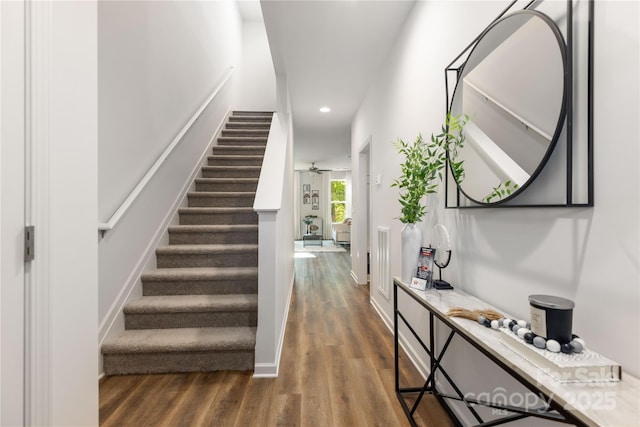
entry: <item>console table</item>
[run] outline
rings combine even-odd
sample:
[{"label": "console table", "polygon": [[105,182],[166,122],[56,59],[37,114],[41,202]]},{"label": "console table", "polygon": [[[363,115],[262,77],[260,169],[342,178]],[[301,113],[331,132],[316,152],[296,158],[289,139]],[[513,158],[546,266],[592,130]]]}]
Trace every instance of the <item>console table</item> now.
[{"label": "console table", "polygon": [[303,238],[303,247],[306,247],[309,242],[318,242],[317,244],[322,247],[323,245],[323,240],[321,235],[317,234],[304,234],[302,240]]},{"label": "console table", "polygon": [[[413,416],[424,394],[433,394],[448,413],[460,423],[448,402],[452,400],[463,402],[473,418],[477,421],[477,425],[490,426],[502,424],[528,417],[534,417],[583,426],[623,426],[640,425],[640,381],[623,372],[622,380],[617,382],[577,383],[560,383],[546,374],[501,343],[499,332],[467,319],[449,317],[445,315],[451,307],[462,307],[474,310],[494,307],[460,290],[431,290],[422,291],[411,288],[398,278],[394,278],[394,335],[395,357],[395,392],[412,426],[417,425]],[[455,335],[460,336],[496,365],[505,371],[535,394],[545,399],[535,408],[517,407],[494,401],[483,401],[467,397],[442,366],[449,345]],[[398,359],[399,353],[399,339],[398,334],[399,320],[403,322],[428,355],[430,372],[425,382],[419,386],[405,387],[400,386]],[[398,291],[403,292],[429,312],[429,329],[428,344],[423,341],[398,307]],[[476,404],[501,411],[502,417],[494,420],[484,421],[475,408]],[[441,347],[436,346],[435,329],[436,321],[446,326],[449,332]],[[438,389],[436,374],[450,384],[456,394],[447,394]],[[409,408],[408,397],[415,397],[415,402]]]}]

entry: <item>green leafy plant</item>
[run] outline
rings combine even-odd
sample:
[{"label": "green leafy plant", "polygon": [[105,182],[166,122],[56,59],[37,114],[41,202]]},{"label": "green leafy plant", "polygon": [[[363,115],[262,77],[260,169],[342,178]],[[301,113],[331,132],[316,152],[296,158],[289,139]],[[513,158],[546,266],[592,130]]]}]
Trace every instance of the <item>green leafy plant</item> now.
[{"label": "green leafy plant", "polygon": [[307,215],[301,220],[307,225],[309,225],[313,223],[313,219],[318,217],[316,216],[318,215]]},{"label": "green leafy plant", "polygon": [[306,226],[306,232],[308,235],[310,231],[309,227],[313,222],[314,219],[317,218],[317,215],[306,215],[302,220],[302,221]]},{"label": "green leafy plant", "polygon": [[491,203],[495,199],[496,202],[510,195],[519,188],[518,184],[514,183],[510,180],[505,182],[501,182],[498,186],[494,187],[492,192],[483,199],[483,202],[487,203]]},{"label": "green leafy plant", "polygon": [[455,116],[448,114],[440,134],[431,136],[431,141],[425,144],[420,134],[411,144],[399,139],[393,144],[398,153],[404,156],[405,160],[401,165],[401,176],[393,181],[391,186],[400,188],[399,200],[401,207],[401,214],[399,218],[402,223],[418,223],[426,213],[426,206],[422,201],[423,197],[428,194],[436,193],[439,184],[443,178],[443,171],[447,164],[447,152],[449,152],[450,162],[454,176],[459,183],[464,177],[463,161],[455,162],[459,149],[463,147],[464,141],[463,127],[469,119],[467,115]]}]

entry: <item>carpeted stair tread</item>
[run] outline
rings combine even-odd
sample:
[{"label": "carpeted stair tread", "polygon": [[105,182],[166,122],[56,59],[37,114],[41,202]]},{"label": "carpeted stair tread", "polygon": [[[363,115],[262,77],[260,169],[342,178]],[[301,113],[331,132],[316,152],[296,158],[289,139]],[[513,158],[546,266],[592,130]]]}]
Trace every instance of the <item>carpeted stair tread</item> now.
[{"label": "carpeted stair tread", "polygon": [[239,224],[237,225],[174,225],[169,227],[169,232],[197,233],[216,232],[233,232],[254,231],[258,230],[258,225],[254,224]]},{"label": "carpeted stair tread", "polygon": [[251,145],[266,144],[268,137],[266,136],[223,136],[218,138],[218,144],[222,143],[225,145],[233,144],[234,145]]},{"label": "carpeted stair tread", "polygon": [[160,296],[144,296],[127,304],[124,310],[125,314],[179,313],[215,312],[228,311],[257,311],[258,301],[257,294],[225,294],[223,295],[182,295]]},{"label": "carpeted stair tread", "polygon": [[271,125],[272,116],[247,115],[241,116],[229,116],[229,122],[232,123],[239,122],[243,123],[250,122],[257,122]]},{"label": "carpeted stair tread", "polygon": [[216,154],[214,155],[208,156],[208,160],[214,158],[220,160],[260,160],[264,158],[264,156],[260,154]]},{"label": "carpeted stair tread", "polygon": [[197,183],[253,183],[257,184],[259,178],[249,178],[236,177],[232,178],[196,178],[195,181]]},{"label": "carpeted stair tread", "polygon": [[232,112],[232,116],[236,117],[243,116],[258,116],[271,119],[270,118],[274,115],[273,111],[253,111],[239,110],[235,110]]},{"label": "carpeted stair tread", "polygon": [[210,328],[185,328],[151,329],[127,330],[111,341],[105,343],[101,349],[104,355],[122,353],[128,354],[137,353],[213,351],[224,351],[253,350],[255,346],[255,327],[214,327]]},{"label": "carpeted stair tread", "polygon": [[239,136],[246,137],[267,137],[270,129],[222,129],[221,132],[221,136],[226,137],[241,137]]},{"label": "carpeted stair tread", "polygon": [[[236,146],[230,145],[217,145],[212,147],[213,150],[218,150],[223,152],[226,151],[234,150],[235,149],[248,152],[252,150],[259,150],[263,151],[266,147],[262,144],[259,144],[254,146],[245,144]],[[225,155],[223,154],[221,153],[221,155]]]},{"label": "carpeted stair tread", "polygon": [[194,214],[207,213],[238,213],[255,212],[252,207],[185,207],[179,209],[179,213],[190,213]]},{"label": "carpeted stair tread", "polygon": [[263,120],[257,121],[250,121],[244,120],[246,121],[231,121],[226,124],[226,129],[248,128],[269,129],[272,122]]},{"label": "carpeted stair tread", "polygon": [[242,253],[257,251],[259,246],[255,244],[194,244],[192,245],[176,245],[162,246],[157,248],[156,253],[158,255],[172,255],[183,254],[187,255],[196,254],[219,254]]},{"label": "carpeted stair tread", "polygon": [[211,171],[220,170],[238,170],[253,171],[260,170],[262,166],[248,165],[240,165],[228,166],[222,165],[219,165],[215,166],[203,166],[202,170],[213,170]]},{"label": "carpeted stair tread", "polygon": [[200,267],[198,268],[164,268],[153,270],[142,275],[142,280],[155,281],[174,281],[178,280],[193,281],[219,281],[231,279],[251,279],[258,276],[258,267],[228,267],[224,268],[218,267]]},{"label": "carpeted stair tread", "polygon": [[237,146],[231,145],[218,145],[212,148],[212,152],[216,155],[221,156],[259,156],[263,157],[266,149],[266,145],[256,145],[258,146],[244,145]]},{"label": "carpeted stair tread", "polygon": [[[252,196],[255,196],[256,192],[227,192],[223,191],[217,192],[195,191],[197,192],[189,192],[187,196],[207,197],[216,198],[224,198],[228,197],[231,198],[235,197],[240,198]],[[233,179],[238,179],[236,178],[230,178]]]}]

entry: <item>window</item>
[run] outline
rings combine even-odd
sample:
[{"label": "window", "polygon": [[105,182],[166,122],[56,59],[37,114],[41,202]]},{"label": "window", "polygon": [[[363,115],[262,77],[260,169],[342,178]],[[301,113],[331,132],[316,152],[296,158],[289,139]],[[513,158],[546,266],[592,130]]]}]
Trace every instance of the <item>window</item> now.
[{"label": "window", "polygon": [[340,179],[335,180],[331,180],[331,211],[332,223],[341,223],[345,220],[346,216],[346,180]]}]

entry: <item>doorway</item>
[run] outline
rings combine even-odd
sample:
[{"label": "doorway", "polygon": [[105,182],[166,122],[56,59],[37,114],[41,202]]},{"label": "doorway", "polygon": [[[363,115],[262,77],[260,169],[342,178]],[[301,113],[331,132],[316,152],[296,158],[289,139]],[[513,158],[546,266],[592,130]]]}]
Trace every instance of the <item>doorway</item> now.
[{"label": "doorway", "polygon": [[353,274],[354,278],[358,284],[367,284],[369,279],[369,268],[371,233],[370,226],[371,221],[370,196],[371,192],[370,188],[371,142],[371,135],[365,142],[359,152],[358,156],[357,183],[358,181],[356,204],[357,219],[354,223],[356,231],[352,245],[353,269]]}]

